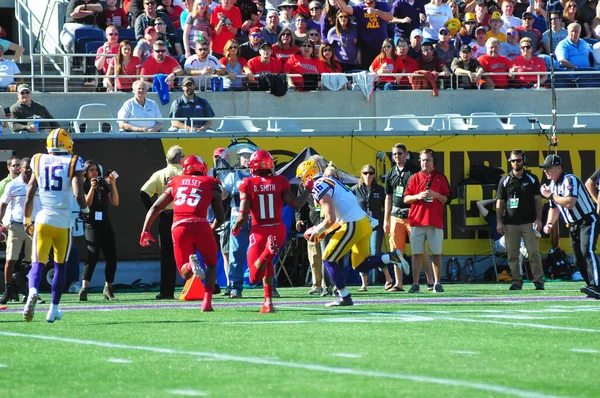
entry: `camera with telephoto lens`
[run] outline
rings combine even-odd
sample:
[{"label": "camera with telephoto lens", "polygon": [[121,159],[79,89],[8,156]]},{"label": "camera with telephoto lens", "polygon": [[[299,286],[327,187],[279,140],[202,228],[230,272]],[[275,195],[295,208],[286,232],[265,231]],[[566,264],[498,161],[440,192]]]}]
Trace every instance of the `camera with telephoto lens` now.
[{"label": "camera with telephoto lens", "polygon": [[231,24],[231,22],[229,18],[223,15],[218,19],[220,19],[224,26],[230,26]]}]

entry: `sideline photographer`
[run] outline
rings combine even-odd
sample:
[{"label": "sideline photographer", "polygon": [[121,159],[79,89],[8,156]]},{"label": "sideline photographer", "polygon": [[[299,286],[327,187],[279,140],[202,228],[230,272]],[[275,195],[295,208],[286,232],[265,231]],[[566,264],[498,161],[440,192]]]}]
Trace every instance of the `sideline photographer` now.
[{"label": "sideline photographer", "polygon": [[90,215],[85,224],[84,233],[88,250],[87,261],[83,269],[82,287],[79,294],[80,301],[87,301],[88,287],[98,260],[100,248],[103,251],[106,263],[105,270],[105,286],[103,292],[104,298],[108,300],[114,300],[115,298],[112,287],[117,267],[115,235],[108,216],[108,210],[109,204],[115,207],[119,207],[119,195],[116,182],[118,175],[115,171],[108,172],[106,177],[102,177],[102,170],[99,164],[94,160],[87,160],[84,165],[83,174],[83,186],[87,204],[90,209]]}]

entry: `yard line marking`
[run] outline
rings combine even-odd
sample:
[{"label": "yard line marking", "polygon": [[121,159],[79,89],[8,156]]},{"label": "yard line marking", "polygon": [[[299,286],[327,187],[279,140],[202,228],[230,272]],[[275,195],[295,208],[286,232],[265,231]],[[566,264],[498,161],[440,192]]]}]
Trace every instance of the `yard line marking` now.
[{"label": "yard line marking", "polygon": [[513,323],[509,322],[488,320],[479,319],[457,318],[443,317],[436,319],[443,320],[454,321],[472,323],[487,323],[520,327],[526,327],[557,330],[572,331],[582,332],[589,333],[600,333],[600,329],[590,329],[571,327],[567,327],[550,325],[527,323]]},{"label": "yard line marking", "polygon": [[209,395],[206,392],[189,389],[176,389],[172,390],[168,390],[165,392],[176,395],[191,396],[205,396]]},{"label": "yard line marking", "polygon": [[473,351],[455,350],[450,350],[449,353],[459,354],[466,355],[478,355],[481,353]]},{"label": "yard line marking", "polygon": [[600,351],[599,350],[591,349],[581,349],[575,348],[570,350],[573,352],[580,353],[584,353],[595,354],[600,353]]},{"label": "yard line marking", "polygon": [[256,357],[250,357],[208,352],[188,351],[156,347],[132,345],[80,339],[28,334],[0,331],[0,335],[4,336],[53,341],[99,347],[114,349],[132,350],[156,353],[215,358],[236,362],[266,365],[345,375],[353,375],[363,377],[376,377],[389,379],[408,380],[416,382],[458,387],[470,388],[489,392],[493,392],[527,398],[564,398],[564,396],[551,395],[481,382],[473,382],[465,380],[397,373],[391,373],[350,368],[328,366],[315,364],[294,362]]},{"label": "yard line marking", "polygon": [[106,361],[108,362],[122,364],[129,364],[133,362],[132,360],[119,358],[107,358]]},{"label": "yard line marking", "polygon": [[352,358],[354,359],[361,358],[364,356],[360,354],[344,353],[334,353],[330,355],[336,357],[348,358]]},{"label": "yard line marking", "polygon": [[6,368],[9,366],[5,364],[3,364],[5,363],[0,363],[0,368]]}]

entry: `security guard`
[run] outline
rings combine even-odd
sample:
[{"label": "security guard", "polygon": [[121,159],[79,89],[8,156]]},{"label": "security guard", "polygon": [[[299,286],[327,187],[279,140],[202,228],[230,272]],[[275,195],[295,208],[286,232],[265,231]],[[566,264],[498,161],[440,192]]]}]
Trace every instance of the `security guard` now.
[{"label": "security guard", "polygon": [[528,253],[528,258],[533,275],[533,280],[536,290],[544,290],[543,269],[536,235],[541,229],[542,203],[539,191],[540,184],[538,178],[525,169],[527,157],[523,150],[516,149],[511,152],[509,160],[512,170],[499,182],[496,201],[497,233],[505,235],[505,243],[513,282],[509,290],[522,290],[522,279],[519,265],[520,243],[522,238]]},{"label": "security guard", "polygon": [[[166,207],[166,209],[160,214],[159,223],[159,242],[161,254],[161,273],[160,292],[155,298],[159,300],[164,299],[174,299],[174,295],[177,269],[175,262],[171,234],[171,228],[173,220],[173,216],[172,203]],[[185,156],[181,147],[176,145],[170,148],[167,152],[166,159],[167,163],[166,167],[153,173],[149,180],[142,187],[140,193],[141,199],[148,211],[152,206],[152,202],[151,198],[154,196],[158,197],[164,193],[169,179],[174,176],[183,174],[182,164]]]}]

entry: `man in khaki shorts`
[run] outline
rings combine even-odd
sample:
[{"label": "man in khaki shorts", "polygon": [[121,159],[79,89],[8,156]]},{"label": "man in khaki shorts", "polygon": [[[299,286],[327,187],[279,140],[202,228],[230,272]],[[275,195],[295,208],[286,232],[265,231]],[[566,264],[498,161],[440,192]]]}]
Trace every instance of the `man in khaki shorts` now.
[{"label": "man in khaki shorts", "polygon": [[[30,158],[24,158],[20,160],[20,175],[10,182],[6,187],[0,199],[0,218],[4,227],[8,232],[6,243],[6,262],[4,271],[5,287],[5,291],[0,300],[0,304],[5,304],[10,300],[18,302],[17,286],[13,286],[12,279],[14,267],[19,258],[23,245],[25,246],[23,262],[31,262],[32,246],[32,240],[26,236],[23,224],[24,214],[25,197],[28,183],[32,174],[32,170],[30,166]],[[33,218],[41,206],[37,192],[34,201]]]}]

